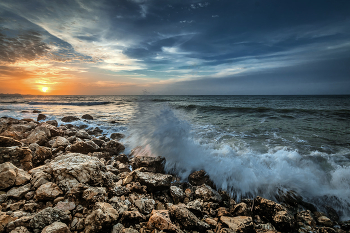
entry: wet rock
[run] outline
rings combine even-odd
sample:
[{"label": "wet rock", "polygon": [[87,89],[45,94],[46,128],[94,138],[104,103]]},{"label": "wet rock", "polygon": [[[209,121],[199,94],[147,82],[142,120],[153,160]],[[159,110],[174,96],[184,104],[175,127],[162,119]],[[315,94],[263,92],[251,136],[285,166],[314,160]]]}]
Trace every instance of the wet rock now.
[{"label": "wet rock", "polygon": [[69,233],[71,232],[66,224],[61,222],[55,222],[51,224],[52,225],[47,226],[43,229],[41,233]]},{"label": "wet rock", "polygon": [[19,140],[23,139],[23,137],[22,133],[14,131],[6,130],[0,134],[0,136],[10,137],[14,139]]},{"label": "wet rock", "polygon": [[80,118],[88,120],[93,120],[93,117],[92,116],[88,114],[85,114]]},{"label": "wet rock", "polygon": [[63,122],[71,122],[79,120],[79,118],[74,116],[68,116],[64,117],[60,120]]},{"label": "wet rock", "polygon": [[37,126],[32,132],[25,140],[27,144],[36,143],[40,145],[44,145],[48,140],[51,136],[51,132],[50,131],[47,127],[41,126]]},{"label": "wet rock", "polygon": [[173,205],[169,207],[169,211],[171,218],[175,220],[180,224],[186,229],[195,229],[202,230],[210,228],[210,226],[206,223],[202,221],[201,221],[190,211],[183,205]]},{"label": "wet rock", "polygon": [[292,206],[298,206],[298,204],[302,204],[303,200],[303,198],[298,194],[295,191],[291,190],[287,191],[279,190],[278,192],[277,199],[280,203],[281,202],[288,204]]},{"label": "wet rock", "polygon": [[251,217],[243,216],[233,217],[221,216],[220,219],[220,221],[229,227],[229,229],[233,230],[235,232],[253,232],[254,227],[252,218]]},{"label": "wet rock", "polygon": [[33,113],[41,113],[41,111],[39,110],[33,110]]},{"label": "wet rock", "polygon": [[97,202],[95,208],[95,209],[90,215],[89,214],[85,220],[85,227],[86,225],[84,232],[88,233],[91,232],[95,232],[100,231],[104,228],[108,228],[108,227],[113,225],[118,218],[119,216],[118,212],[108,203],[101,202]]},{"label": "wet rock", "polygon": [[115,140],[111,140],[108,142],[103,144],[102,148],[104,152],[105,151],[111,153],[111,155],[117,155],[125,150],[125,149],[124,145],[119,142]]},{"label": "wet rock", "polygon": [[180,187],[175,186],[171,186],[170,189],[170,193],[173,199],[175,205],[176,204],[177,204],[183,200],[185,195],[183,191]]},{"label": "wet rock", "polygon": [[18,187],[14,187],[7,192],[7,197],[10,198],[18,199],[22,199],[26,193],[30,191],[31,187],[31,185],[29,182],[28,184]]},{"label": "wet rock", "polygon": [[56,198],[58,196],[63,194],[62,190],[54,183],[50,182],[49,182],[40,186],[36,191],[34,199],[41,201],[48,200],[52,200]]},{"label": "wet rock", "polygon": [[70,151],[73,152],[79,153],[86,154],[98,151],[100,148],[92,141],[84,141],[80,142],[77,142],[72,145]]},{"label": "wet rock", "polygon": [[20,218],[13,221],[9,223],[8,222],[7,229],[5,230],[10,231],[15,230],[17,228],[21,226],[27,228],[29,228],[29,223],[31,219],[31,216],[22,216],[24,217],[20,217]]},{"label": "wet rock", "polygon": [[42,146],[38,146],[36,150],[34,155],[32,159],[33,165],[36,166],[44,164],[44,161],[52,158],[52,153],[51,148]]},{"label": "wet rock", "polygon": [[99,202],[103,202],[107,201],[108,197],[107,195],[106,188],[104,187],[89,187],[88,189],[84,190],[82,198],[83,197],[87,202],[92,203]]},{"label": "wet rock", "polygon": [[20,146],[23,144],[19,141],[10,137],[0,136],[0,147],[5,147]]},{"label": "wet rock", "polygon": [[48,120],[50,121],[46,121],[46,123],[56,127],[58,127],[58,122],[55,120]]},{"label": "wet rock", "polygon": [[164,173],[164,169],[165,159],[164,157],[158,157],[142,156],[138,156],[134,158],[132,164],[133,170],[135,170],[138,168],[143,167],[147,167],[149,172],[160,173]]},{"label": "wet rock", "polygon": [[328,227],[332,227],[333,226],[333,222],[327,217],[325,216],[321,216],[317,218],[317,221],[320,225]]},{"label": "wet rock", "polygon": [[179,231],[179,229],[171,222],[168,210],[153,210],[147,224],[147,227],[152,230],[153,229],[155,228],[162,231],[162,230],[171,231]]},{"label": "wet rock", "polygon": [[331,220],[336,222],[339,221],[339,216],[336,210],[330,206],[327,206],[325,207],[328,215]]},{"label": "wet rock", "polygon": [[255,214],[266,217],[266,218],[271,220],[274,215],[278,212],[281,211],[285,211],[285,208],[281,205],[277,203],[272,201],[258,196],[254,200],[254,210]]},{"label": "wet rock", "polygon": [[145,185],[149,188],[154,189],[162,189],[169,188],[171,184],[172,178],[173,178],[172,175],[168,175],[157,173],[145,172],[135,171],[135,180],[143,185]]},{"label": "wet rock", "polygon": [[112,193],[117,196],[120,196],[129,194],[131,191],[130,189],[124,186],[117,185],[112,189]]},{"label": "wet rock", "polygon": [[203,184],[203,185],[196,189],[195,194],[196,197],[199,198],[203,199],[205,201],[221,202],[222,201],[222,197],[220,195],[217,191],[213,189],[209,186],[205,184]]},{"label": "wet rock", "polygon": [[59,136],[58,136],[55,141],[52,147],[55,148],[57,148],[61,146],[64,147],[68,146],[70,144],[68,140],[66,138]]},{"label": "wet rock", "polygon": [[76,133],[76,137],[78,137],[82,139],[89,139],[92,137],[84,130],[80,130]]},{"label": "wet rock", "polygon": [[206,184],[212,187],[214,187],[214,185],[212,181],[210,179],[209,175],[203,170],[198,170],[200,171],[196,171],[190,174],[188,178],[189,183],[193,185],[194,186],[200,186],[204,184]]},{"label": "wet rock", "polygon": [[28,182],[31,178],[31,176],[27,172],[23,170],[18,168],[11,163],[7,162],[5,163],[0,164],[0,190],[5,189],[6,189],[13,186],[14,185],[18,185],[16,186],[22,185]]},{"label": "wet rock", "polygon": [[31,219],[29,223],[30,227],[38,232],[39,232],[44,228],[49,225],[50,225],[55,222],[60,222],[67,223],[71,220],[67,212],[55,208],[49,207],[48,207],[35,214]]},{"label": "wet rock", "polygon": [[18,227],[15,228],[15,229],[10,232],[11,233],[30,233],[30,232],[26,227],[22,226]]},{"label": "wet rock", "polygon": [[67,191],[80,183],[89,184],[95,186],[112,187],[113,183],[111,176],[111,173],[108,172],[104,164],[97,158],[77,153],[70,153],[56,157],[52,162],[47,165],[48,169],[52,171],[52,175],[60,187],[63,191]]},{"label": "wet rock", "polygon": [[0,147],[0,163],[10,162],[17,167],[22,169],[26,171],[30,170],[32,167],[32,154],[30,149],[26,147],[22,147],[14,146],[12,147]]},{"label": "wet rock", "polygon": [[288,231],[292,229],[293,229],[294,222],[294,218],[286,211],[279,211],[273,216],[272,221],[273,219],[273,224],[276,228],[277,230],[284,231]]},{"label": "wet rock", "polygon": [[125,135],[120,133],[112,133],[110,136],[111,139],[119,141],[121,139],[125,137]]},{"label": "wet rock", "polygon": [[231,209],[231,214],[234,216],[252,216],[252,212],[251,209],[246,203],[242,202],[240,203],[236,205],[235,204],[232,210]]},{"label": "wet rock", "polygon": [[45,120],[47,118],[46,115],[42,114],[39,114],[37,118],[37,120],[38,122],[42,120]]},{"label": "wet rock", "polygon": [[193,201],[187,203],[186,207],[192,212],[198,216],[202,215],[203,207],[203,201],[199,200],[201,199],[197,199]]}]

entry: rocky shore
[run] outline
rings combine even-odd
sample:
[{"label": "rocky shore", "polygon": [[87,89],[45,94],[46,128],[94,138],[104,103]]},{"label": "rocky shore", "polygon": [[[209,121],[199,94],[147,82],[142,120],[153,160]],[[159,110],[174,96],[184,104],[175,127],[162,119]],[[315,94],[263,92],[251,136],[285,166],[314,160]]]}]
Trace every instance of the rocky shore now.
[{"label": "rocky shore", "polygon": [[[316,207],[309,203],[303,201],[302,197],[292,191],[280,193],[277,198],[279,203],[258,196],[253,199],[243,199],[239,204],[223,190],[217,190],[204,170],[194,171],[188,178],[188,182],[182,182],[173,174],[167,174],[164,170],[165,158],[159,157],[141,156],[137,147],[130,155],[123,154],[125,147],[118,141],[124,136],[116,133],[107,138],[98,128],[88,130],[83,126],[74,126],[74,121],[80,118],[73,116],[62,117],[62,121],[67,123],[58,127],[57,121],[45,121],[46,116],[39,113],[37,121],[30,119],[19,120],[5,117],[0,118],[0,232],[22,233],[33,232],[38,233],[97,232],[129,233],[188,232],[226,233],[235,232],[350,232],[350,221],[341,222],[335,210],[328,206],[327,213],[318,212]],[[81,119],[94,120],[90,115],[84,115]]]}]

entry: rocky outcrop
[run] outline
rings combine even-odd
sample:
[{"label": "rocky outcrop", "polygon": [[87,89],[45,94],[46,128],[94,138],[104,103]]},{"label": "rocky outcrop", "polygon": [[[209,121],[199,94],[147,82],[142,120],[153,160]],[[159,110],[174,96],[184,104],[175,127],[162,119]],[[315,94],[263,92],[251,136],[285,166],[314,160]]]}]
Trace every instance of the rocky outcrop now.
[{"label": "rocky outcrop", "polygon": [[208,229],[211,227],[206,223],[204,222],[199,220],[196,216],[183,205],[173,205],[169,207],[169,212],[172,218],[176,221],[186,229],[196,229],[201,230]]}]

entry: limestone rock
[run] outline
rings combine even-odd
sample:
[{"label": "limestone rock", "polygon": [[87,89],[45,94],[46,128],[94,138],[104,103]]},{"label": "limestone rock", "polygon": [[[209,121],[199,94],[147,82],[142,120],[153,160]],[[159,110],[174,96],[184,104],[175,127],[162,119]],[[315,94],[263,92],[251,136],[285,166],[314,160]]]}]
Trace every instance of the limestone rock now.
[{"label": "limestone rock", "polygon": [[162,189],[170,187],[172,179],[173,178],[172,175],[157,173],[145,172],[135,171],[135,180],[148,187],[152,189]]},{"label": "limestone rock", "polygon": [[77,142],[72,145],[70,151],[73,152],[79,153],[86,154],[98,151],[100,148],[92,141],[85,141],[87,142],[82,141],[81,142]]},{"label": "limestone rock", "polygon": [[93,232],[101,231],[104,227],[112,226],[114,222],[115,223],[119,216],[118,212],[108,203],[102,202],[97,202],[95,208],[95,209],[91,214],[86,217],[85,222],[85,227],[86,225],[84,232],[88,233]]},{"label": "limestone rock", "polygon": [[132,166],[134,171],[135,169],[142,167],[147,167],[149,172],[159,173],[163,173],[164,171],[165,158],[163,157],[158,157],[142,156],[138,156],[133,159],[133,161]]},{"label": "limestone rock", "polygon": [[40,201],[47,200],[52,200],[56,198],[58,196],[63,194],[62,190],[54,183],[50,182],[49,182],[40,186],[36,191],[35,195],[35,199]]},{"label": "limestone rock", "polygon": [[19,199],[23,198],[26,193],[30,191],[31,187],[31,185],[29,182],[28,184],[18,187],[14,187],[7,192],[7,197],[10,198]]},{"label": "limestone rock", "polygon": [[252,218],[251,217],[243,216],[233,217],[221,216],[220,219],[220,221],[227,225],[229,228],[235,232],[252,232],[254,227]]},{"label": "limestone rock", "polygon": [[103,144],[102,148],[104,152],[105,151],[108,152],[113,155],[117,155],[125,150],[125,146],[119,142],[115,140],[111,140],[108,142]]},{"label": "limestone rock", "polygon": [[150,217],[148,222],[147,225],[149,229],[153,229],[155,228],[159,230],[178,231],[179,231],[175,225],[171,222],[168,210],[153,210]]},{"label": "limestone rock", "polygon": [[64,117],[60,120],[63,122],[71,122],[79,120],[79,118],[74,116],[68,116]]},{"label": "limestone rock", "polygon": [[19,141],[10,137],[0,136],[0,147],[5,147],[20,146],[23,144]]},{"label": "limestone rock", "polygon": [[183,205],[171,205],[169,209],[170,216],[183,226],[186,229],[196,229],[202,230],[210,228],[210,226],[206,223],[201,221],[190,211]]},{"label": "limestone rock", "polygon": [[26,183],[30,180],[31,176],[27,172],[23,170],[18,168],[11,163],[8,162],[0,164],[0,190],[8,188],[13,186],[14,185],[21,185]]},{"label": "limestone rock", "polygon": [[10,162],[17,167],[22,169],[26,171],[30,170],[32,167],[32,154],[30,149],[26,147],[22,147],[14,146],[12,147],[0,147],[0,163]]},{"label": "limestone rock", "polygon": [[222,197],[221,196],[217,191],[213,189],[209,186],[205,184],[203,184],[203,185],[196,189],[195,194],[196,197],[199,198],[203,199],[205,201],[221,202],[222,201]]},{"label": "limestone rock", "polygon": [[66,147],[70,144],[68,140],[66,138],[59,136],[58,136],[55,141],[52,147],[55,148],[57,148],[61,146]]},{"label": "limestone rock", "polygon": [[29,223],[29,226],[34,229],[41,230],[45,227],[52,224],[53,223],[58,221],[59,222],[68,223],[70,220],[69,215],[64,211],[55,208],[49,207],[48,207],[35,214],[31,219]]},{"label": "limestone rock", "polygon": [[43,229],[41,233],[69,233],[71,232],[66,224],[61,222],[55,222],[51,224],[52,225],[47,226]]}]

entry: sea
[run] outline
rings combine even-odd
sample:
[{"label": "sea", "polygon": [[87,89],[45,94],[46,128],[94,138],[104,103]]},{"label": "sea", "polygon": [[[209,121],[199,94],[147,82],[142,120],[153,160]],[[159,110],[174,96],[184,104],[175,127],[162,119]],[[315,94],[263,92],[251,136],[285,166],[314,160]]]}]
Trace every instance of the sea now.
[{"label": "sea", "polygon": [[0,117],[12,117],[18,119],[29,118],[36,119],[38,114],[32,110],[39,110],[47,116],[47,120],[56,120],[62,125],[61,117],[73,115],[79,117],[85,114],[91,114],[95,120],[80,120],[73,123],[77,125],[89,128],[99,127],[107,137],[114,132],[122,133],[126,136],[122,141],[126,146],[126,154],[138,146],[145,148],[149,155],[166,157],[166,172],[178,175],[184,182],[190,173],[196,170],[204,169],[219,189],[225,190],[238,200],[245,198],[252,198],[259,195],[274,200],[282,192],[293,191],[302,196],[303,200],[316,205],[319,210],[325,212],[328,206],[334,208],[344,221],[350,219],[350,96],[155,96],[151,95],[129,96],[40,96],[25,96],[0,97]]}]

